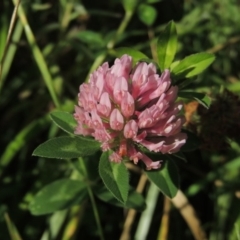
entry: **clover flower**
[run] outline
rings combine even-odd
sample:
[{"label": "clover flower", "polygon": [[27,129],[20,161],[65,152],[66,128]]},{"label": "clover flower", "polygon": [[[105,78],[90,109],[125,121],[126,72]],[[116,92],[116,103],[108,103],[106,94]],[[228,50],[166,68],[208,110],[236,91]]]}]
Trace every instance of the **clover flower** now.
[{"label": "clover flower", "polygon": [[175,103],[179,87],[171,85],[170,73],[169,70],[165,70],[160,77],[157,73],[155,65],[151,63],[140,62],[132,69],[132,58],[127,55],[123,55],[120,59],[116,59],[112,67],[105,63],[90,75],[89,83],[83,83],[80,87],[80,91],[78,95],[78,106],[76,106],[74,116],[78,124],[75,130],[75,134],[94,137],[97,141],[101,142],[101,147],[103,151],[113,150],[113,152],[110,156],[110,161],[118,163],[127,158],[132,160],[136,165],[140,159],[145,163],[147,170],[160,168],[161,164],[161,160],[157,161],[153,161],[142,151],[140,146],[143,146],[149,150],[155,152],[160,152],[163,154],[169,154],[177,152],[186,141],[186,134],[181,132],[181,128],[186,119],[178,114],[183,107],[182,103]]}]

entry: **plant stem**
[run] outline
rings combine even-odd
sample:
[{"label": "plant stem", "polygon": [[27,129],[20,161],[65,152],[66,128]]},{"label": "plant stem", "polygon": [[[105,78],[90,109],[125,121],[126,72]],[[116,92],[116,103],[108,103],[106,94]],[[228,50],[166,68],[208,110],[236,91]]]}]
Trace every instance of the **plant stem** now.
[{"label": "plant stem", "polygon": [[178,190],[178,191],[175,197],[171,199],[172,202],[179,211],[182,216],[185,220],[189,227],[193,235],[195,240],[205,240],[207,239],[206,234],[204,230],[201,225],[199,218],[198,218],[194,208],[192,206],[189,202],[188,200],[181,190]]},{"label": "plant stem", "polygon": [[[32,51],[34,57],[40,71],[47,87],[53,101],[56,107],[60,108],[60,104],[55,91],[53,84],[53,80],[50,73],[45,60],[41,51],[36,42],[35,36],[34,35],[29,24],[25,13],[23,8],[21,4],[20,3],[18,10],[18,15],[24,27],[25,32],[27,39]],[[14,5],[16,6],[17,4],[17,0],[13,0]]]},{"label": "plant stem", "polygon": [[[92,205],[95,218],[97,226],[99,233],[100,239],[103,240],[104,240],[104,237],[102,228],[99,215],[97,207],[93,193],[93,192],[90,185],[87,180],[87,188],[90,199]],[[83,159],[82,158],[78,158],[80,159],[79,161],[83,170],[84,170],[85,177],[87,177],[87,172],[85,164]]]},{"label": "plant stem", "polygon": [[[20,21],[21,20],[18,20],[15,27],[14,31],[12,35],[12,43],[10,43],[6,52],[3,60],[2,61],[2,65],[0,68],[2,68],[0,71],[1,78],[0,83],[0,92],[1,92],[5,80],[8,74],[12,63],[17,49],[17,47],[14,43],[18,42],[21,37],[23,31],[23,27]],[[4,63],[4,67],[3,65]]]},{"label": "plant stem", "polygon": [[0,158],[1,159],[0,164],[0,176],[1,176],[4,170],[10,163],[13,159],[15,155],[22,147],[26,145],[28,141],[31,141],[31,138],[35,137],[35,136],[47,126],[48,126],[50,120],[48,116],[48,115],[45,116],[39,119],[37,119],[33,121],[25,127],[18,132],[11,142],[9,142]]},{"label": "plant stem", "polygon": [[[132,226],[134,222],[137,212],[137,211],[133,209],[129,209],[125,220],[122,233],[120,237],[120,240],[130,240],[131,238],[131,232]],[[142,193],[145,187],[147,182],[147,178],[145,174],[142,173],[135,192]]]},{"label": "plant stem", "polygon": [[107,53],[105,52],[101,54],[95,59],[95,60],[92,65],[89,71],[85,80],[85,82],[88,82],[89,77],[92,71],[94,71],[104,60],[107,55]]},{"label": "plant stem", "polygon": [[60,20],[61,30],[63,32],[65,31],[68,26],[71,19],[71,12],[74,6],[73,3],[75,2],[71,0],[70,1],[66,3],[67,4],[63,6],[65,7],[61,9],[65,10],[64,11],[62,15],[62,20]]},{"label": "plant stem", "polygon": [[152,56],[154,60],[155,61],[157,62],[158,61],[157,56],[157,46],[156,42],[153,41],[155,36],[154,30],[151,28],[148,29],[148,34],[150,42],[150,45]]},{"label": "plant stem", "polygon": [[[108,42],[107,47],[108,50],[113,49],[119,37],[125,30],[129,22],[130,21],[133,14],[133,11],[127,11],[126,10],[125,15],[116,32],[116,33],[110,41]],[[103,52],[105,53],[100,54],[95,60],[92,65],[89,72],[86,77],[85,82],[87,82],[89,78],[90,73],[93,71],[103,62],[107,55],[107,52]]]},{"label": "plant stem", "polygon": [[12,221],[11,220],[7,212],[6,213],[5,211],[4,216],[8,229],[11,239],[12,240],[22,240],[22,239],[16,227]]},{"label": "plant stem", "polygon": [[163,215],[162,215],[160,227],[157,240],[166,240],[168,239],[169,227],[170,213],[171,207],[171,203],[170,199],[165,196],[164,198]]},{"label": "plant stem", "polygon": [[107,47],[108,49],[112,49],[115,45],[116,41],[117,41],[119,36],[124,32],[129,22],[130,21],[133,14],[133,11],[127,11],[126,10],[125,15],[122,21],[117,30],[115,35],[114,35],[113,39],[108,42]]},{"label": "plant stem", "polygon": [[16,0],[15,3],[15,7],[12,15],[10,24],[7,36],[6,43],[5,47],[3,51],[3,55],[1,60],[0,63],[0,88],[1,90],[2,74],[4,61],[7,53],[10,42],[12,35],[14,27],[17,17],[17,13],[20,3],[21,0]]},{"label": "plant stem", "polygon": [[160,192],[158,188],[154,183],[150,182],[150,186],[146,197],[146,203],[147,207],[146,208],[141,215],[138,224],[134,237],[134,239],[147,239],[147,236],[150,228],[151,222],[153,218],[154,211],[157,203],[159,192]]}]

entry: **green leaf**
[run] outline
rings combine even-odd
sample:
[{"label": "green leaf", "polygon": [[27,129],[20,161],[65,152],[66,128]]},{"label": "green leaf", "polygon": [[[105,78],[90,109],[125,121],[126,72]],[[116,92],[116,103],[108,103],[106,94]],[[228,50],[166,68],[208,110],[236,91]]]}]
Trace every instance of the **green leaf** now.
[{"label": "green leaf", "polygon": [[34,150],[33,155],[38,156],[49,158],[53,158],[68,159],[89,156],[93,154],[100,149],[100,143],[92,139],[81,137],[70,137],[66,136],[64,137],[60,137],[51,139],[47,141],[40,145]]},{"label": "green leaf", "polygon": [[204,53],[199,53],[188,56],[179,62],[172,70],[172,73],[176,76],[174,77],[183,78],[189,78],[196,75],[200,73],[204,70],[215,60],[215,56],[212,54],[202,52]]},{"label": "green leaf", "polygon": [[206,95],[202,93],[194,92],[188,92],[180,91],[178,94],[179,97],[190,99],[194,99],[196,100],[202,105],[207,108],[209,108],[211,103],[211,99]]},{"label": "green leaf", "polygon": [[193,133],[184,129],[183,131],[182,129],[183,132],[187,134],[187,139],[185,144],[181,147],[181,151],[185,152],[190,151],[192,151],[198,149],[200,145],[200,139]]},{"label": "green leaf", "polygon": [[138,211],[142,211],[145,210],[146,206],[145,200],[143,196],[139,193],[133,190],[131,191],[130,192],[126,203],[126,207],[128,208],[132,208]]},{"label": "green leaf", "polygon": [[121,48],[114,49],[114,55],[118,56],[116,57],[120,57],[125,54],[126,54],[130,55],[133,59],[133,64],[134,64],[139,61],[143,59],[149,59],[146,55],[139,51],[132,48],[123,47]]},{"label": "green leaf", "polygon": [[87,172],[87,177],[89,181],[93,182],[97,182],[100,178],[98,170],[99,161],[101,152],[99,151],[93,155],[86,157],[85,156],[83,160],[82,158],[71,159],[71,162],[75,170],[77,170],[80,176],[84,178],[82,179],[86,178],[86,174]]},{"label": "green leaf", "polygon": [[230,91],[239,93],[240,91],[240,81],[239,80],[235,82],[232,82],[226,85],[226,88]]},{"label": "green leaf", "polygon": [[157,15],[157,11],[153,6],[146,4],[140,4],[138,8],[138,14],[139,18],[145,25],[150,26],[155,22]]},{"label": "green leaf", "polygon": [[84,182],[74,180],[66,179],[62,179],[54,182],[46,186],[37,193],[30,204],[29,209],[33,215],[39,215],[46,214],[54,212],[58,210],[65,209],[75,205],[79,204],[86,199],[88,193],[86,186]]},{"label": "green leaf", "polygon": [[110,152],[104,152],[101,156],[99,164],[99,172],[101,179],[102,177],[103,182],[109,191],[121,202],[125,204],[127,200],[129,189],[129,175],[127,170],[126,167],[123,162],[119,163],[110,162],[109,158]]},{"label": "green leaf", "polygon": [[177,79],[180,79],[176,76],[173,75],[175,74],[171,74],[171,78],[173,81],[175,86],[176,85],[177,85],[179,89],[187,89],[185,88],[193,82],[193,79],[189,78],[184,78],[180,80]]},{"label": "green leaf", "polygon": [[171,70],[179,64],[180,60],[178,60],[173,62],[172,62],[170,66],[170,70]]},{"label": "green leaf", "polygon": [[132,189],[130,189],[127,200],[125,205],[117,200],[109,190],[104,186],[99,188],[99,186],[98,185],[95,189],[94,193],[96,194],[98,198],[105,202],[113,205],[116,206],[124,208],[134,209],[138,211],[141,211],[145,210],[146,206],[145,200],[144,200],[143,196]]},{"label": "green leaf", "polygon": [[170,68],[172,62],[175,56],[177,48],[177,34],[175,25],[173,21],[171,21],[166,27],[164,31],[160,34],[157,45],[158,62],[159,66],[162,71],[165,69]]},{"label": "green leaf", "polygon": [[169,160],[165,161],[163,167],[161,167],[161,169],[157,171],[145,171],[146,175],[165,195],[171,198],[173,198],[176,194],[178,190],[179,184],[179,177],[177,168],[174,163],[171,159],[167,159]]},{"label": "green leaf", "polygon": [[74,130],[77,124],[76,120],[74,119],[73,115],[67,112],[57,111],[55,111],[50,114],[50,116],[51,118],[56,125],[66,132],[72,134],[74,133]]},{"label": "green leaf", "polygon": [[105,44],[103,39],[101,35],[97,32],[86,30],[84,31],[80,31],[77,36],[81,41],[92,46],[97,47],[101,47],[105,45],[103,44]]}]

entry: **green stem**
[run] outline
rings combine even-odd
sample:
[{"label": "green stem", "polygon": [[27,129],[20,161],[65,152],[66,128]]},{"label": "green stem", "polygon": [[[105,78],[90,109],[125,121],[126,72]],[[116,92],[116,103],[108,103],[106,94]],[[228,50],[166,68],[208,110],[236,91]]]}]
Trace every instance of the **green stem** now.
[{"label": "green stem", "polygon": [[[97,207],[93,193],[93,192],[89,183],[87,181],[87,188],[90,199],[92,205],[95,218],[96,222],[100,237],[101,240],[104,240],[104,237],[102,228],[99,215]],[[81,158],[79,158],[79,161],[83,170],[84,170],[85,177],[87,177],[87,172],[85,164],[83,159]]]},{"label": "green stem", "polygon": [[1,161],[0,162],[0,176],[1,176],[4,170],[10,163],[13,159],[17,152],[29,142],[34,137],[47,126],[48,126],[50,120],[48,115],[45,116],[39,119],[35,120],[21,130],[10,143],[6,146],[4,151],[2,155],[0,157]]},{"label": "green stem", "polygon": [[[133,14],[133,11],[127,11],[126,10],[125,15],[116,32],[116,33],[112,39],[108,42],[107,47],[108,50],[113,49],[118,39],[122,34],[125,30],[127,26],[130,21]],[[95,59],[95,60],[92,65],[89,72],[86,77],[85,82],[87,82],[89,78],[90,73],[94,70],[103,62],[107,55],[107,53],[105,52],[101,54]]]},{"label": "green stem", "polygon": [[8,214],[8,212],[7,214],[5,211],[4,216],[8,229],[11,239],[12,240],[22,240],[22,239],[17,229],[11,220]]},{"label": "green stem", "polygon": [[[41,51],[36,42],[35,36],[34,35],[29,24],[25,13],[23,8],[21,4],[20,3],[18,10],[18,15],[24,27],[25,32],[27,39],[32,51],[34,57],[40,71],[47,87],[53,101],[56,107],[60,107],[60,104],[55,91],[53,84],[53,80],[50,73],[45,60]],[[15,5],[17,4],[17,0],[13,0],[13,1]]]},{"label": "green stem", "polygon": [[64,11],[63,13],[61,23],[60,21],[61,27],[61,31],[64,32],[68,26],[71,19],[71,13],[74,6],[74,1],[70,0],[64,7]]},{"label": "green stem", "polygon": [[112,40],[111,39],[107,45],[108,50],[109,49],[113,49],[114,45],[115,47],[116,42],[118,39],[121,34],[122,36],[122,34],[125,30],[129,22],[130,21],[133,14],[133,11],[126,11],[125,15],[122,21],[117,30],[117,31]]},{"label": "green stem", "polygon": [[4,82],[8,74],[12,63],[16,52],[17,48],[16,44],[13,44],[17,42],[18,42],[22,34],[23,28],[23,27],[20,21],[18,20],[12,36],[12,41],[13,43],[10,43],[5,56],[4,59],[4,67],[2,61],[2,71],[0,75],[1,75],[0,86],[0,93],[3,87]]},{"label": "green stem", "polygon": [[92,65],[89,71],[85,80],[85,82],[88,82],[90,74],[91,74],[91,72],[95,70],[104,60],[107,55],[107,53],[105,52],[101,54],[95,59],[95,60]]},{"label": "green stem", "polygon": [[0,62],[0,88],[1,90],[2,75],[3,67],[5,59],[9,46],[13,31],[14,27],[17,17],[17,13],[20,3],[21,0],[16,0],[15,7],[12,15],[10,24],[8,32],[5,46],[3,51],[3,55],[1,56],[0,57],[2,57],[1,61]]}]

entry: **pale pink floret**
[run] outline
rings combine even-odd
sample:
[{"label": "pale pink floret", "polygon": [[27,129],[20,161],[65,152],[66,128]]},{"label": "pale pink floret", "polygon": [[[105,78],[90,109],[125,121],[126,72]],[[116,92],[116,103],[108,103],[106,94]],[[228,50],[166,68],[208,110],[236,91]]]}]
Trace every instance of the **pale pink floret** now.
[{"label": "pale pink floret", "polygon": [[151,63],[139,62],[132,70],[132,59],[129,55],[124,55],[120,58],[116,60],[111,68],[106,62],[90,75],[89,83],[85,83],[80,86],[80,92],[78,95],[78,106],[76,106],[74,116],[78,123],[74,133],[86,136],[90,135],[100,142],[103,151],[113,150],[109,158],[113,162],[120,163],[124,157],[132,160],[136,165],[140,159],[144,162],[147,170],[161,168],[161,160],[153,162],[150,158],[139,149],[138,145],[141,145],[151,151],[169,154],[177,152],[186,141],[186,134],[181,132],[181,128],[185,121],[185,118],[179,114],[182,108],[182,103],[176,103],[178,88],[177,86],[171,86],[170,71],[166,70],[159,77],[155,65]]},{"label": "pale pink floret", "polygon": [[132,116],[133,116],[133,114],[135,110],[135,105],[134,100],[132,96],[129,92],[125,92],[122,99],[121,104],[121,112],[123,113],[124,117],[128,118]]},{"label": "pale pink floret", "polygon": [[147,170],[156,169],[160,168],[161,164],[161,161],[157,161],[153,162],[148,156],[141,152],[136,152],[135,155],[133,155],[129,158],[135,162],[133,163],[137,163],[140,158],[144,163],[145,163],[146,167]]},{"label": "pale pink floret", "polygon": [[113,130],[120,131],[123,129],[124,123],[124,119],[122,115],[119,110],[115,108],[115,110],[114,108],[110,116],[110,125]]},{"label": "pale pink floret", "polygon": [[126,79],[128,79],[130,71],[131,71],[132,65],[132,59],[131,57],[127,55],[123,55],[120,59],[116,59],[113,66],[112,67],[110,72],[115,76],[119,77],[121,76],[125,78]]},{"label": "pale pink floret", "polygon": [[149,66],[147,63],[143,62],[139,63],[138,64],[133,71],[134,72],[130,75],[130,79],[132,79],[132,95],[135,100],[139,95],[142,88],[145,88],[142,86],[147,86],[145,85],[148,80],[148,78],[156,73],[156,69],[155,65],[151,64],[150,62]]},{"label": "pale pink floret", "polygon": [[97,106],[97,109],[99,114],[104,116],[107,117],[110,115],[112,105],[111,104],[110,97],[109,99],[109,94],[106,92],[105,92],[101,95],[99,103]]},{"label": "pale pink floret", "polygon": [[137,124],[135,120],[131,120],[127,122],[124,128],[124,134],[125,138],[135,138],[137,136],[138,128]]},{"label": "pale pink floret", "polygon": [[[167,69],[162,75],[160,78],[155,77],[153,78],[152,79],[153,82],[156,82],[156,87],[148,86],[148,85],[152,85],[154,84],[149,81],[144,85],[146,85],[144,90],[147,89],[145,90],[147,91],[142,91],[142,94],[138,94],[140,95],[137,101],[137,105],[140,107],[142,107],[147,104],[152,100],[162,96],[160,95],[167,91],[171,83],[169,80],[170,78],[170,73]],[[148,89],[149,87],[149,91]]]},{"label": "pale pink floret", "polygon": [[120,163],[122,160],[121,156],[115,152],[114,152],[110,155],[109,159],[111,162]]},{"label": "pale pink floret", "polygon": [[107,132],[105,128],[103,128],[95,130],[92,134],[93,137],[95,137],[95,139],[101,142],[109,142],[107,141],[111,140],[111,135]]},{"label": "pale pink floret", "polygon": [[121,78],[118,78],[114,84],[113,93],[114,100],[117,104],[121,104],[121,102],[125,94],[128,90],[128,85],[127,80],[123,77],[119,77]]}]

